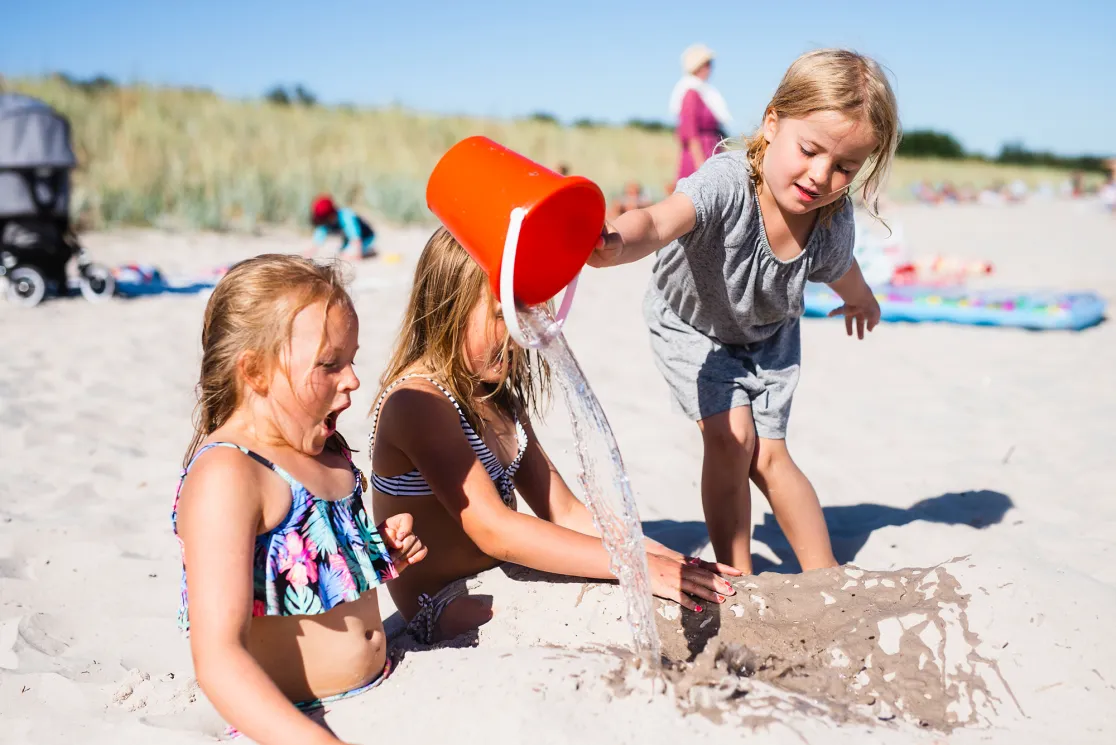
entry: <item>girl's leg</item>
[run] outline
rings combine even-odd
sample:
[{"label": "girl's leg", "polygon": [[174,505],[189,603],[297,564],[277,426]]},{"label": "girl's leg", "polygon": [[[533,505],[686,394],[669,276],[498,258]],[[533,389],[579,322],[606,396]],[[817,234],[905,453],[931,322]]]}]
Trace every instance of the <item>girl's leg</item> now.
[{"label": "girl's leg", "polygon": [[765,495],[772,507],[776,520],[789,542],[803,570],[837,566],[820,502],[811,483],[794,462],[783,439],[757,438],[751,469],[751,478]]},{"label": "girl's leg", "polygon": [[733,566],[747,574],[752,573],[750,546],[751,522],[751,501],[748,475],[756,444],[755,428],[749,406],[732,409],[697,421],[703,437],[704,449],[701,487],[702,499],[708,532],[718,562]]},{"label": "girl's leg", "polygon": [[426,594],[419,596],[416,610],[408,621],[407,630],[421,643],[428,644],[457,637],[461,634],[478,628],[493,618],[492,595],[468,595],[467,583],[468,577],[455,580],[431,596]]},{"label": "girl's leg", "polygon": [[455,598],[444,609],[437,621],[435,641],[452,639],[464,633],[478,628],[491,620],[494,614],[492,609],[493,601],[492,596],[466,596]]},{"label": "girl's leg", "polygon": [[378,253],[375,247],[375,237],[372,236],[362,242],[358,258],[368,258],[375,257]]}]

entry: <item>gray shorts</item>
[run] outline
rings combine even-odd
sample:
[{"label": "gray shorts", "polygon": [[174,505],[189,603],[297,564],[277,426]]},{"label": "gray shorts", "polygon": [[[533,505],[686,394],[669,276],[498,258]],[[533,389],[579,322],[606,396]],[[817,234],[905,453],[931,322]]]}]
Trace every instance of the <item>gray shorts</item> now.
[{"label": "gray shorts", "polygon": [[795,319],[783,326],[771,337],[763,341],[743,346],[723,344],[685,323],[667,304],[657,289],[652,285],[645,296],[643,310],[651,334],[651,345],[657,367],[666,380],[675,401],[686,415],[696,421],[739,407],[751,406],[757,436],[767,439],[785,439],[794,391],[799,378],[801,351],[799,321]]}]

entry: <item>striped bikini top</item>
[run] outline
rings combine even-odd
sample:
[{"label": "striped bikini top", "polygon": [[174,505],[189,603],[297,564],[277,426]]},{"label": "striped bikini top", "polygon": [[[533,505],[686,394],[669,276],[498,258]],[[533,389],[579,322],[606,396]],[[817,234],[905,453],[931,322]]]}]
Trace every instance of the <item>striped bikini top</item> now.
[{"label": "striped bikini top", "polygon": [[[518,448],[515,458],[507,467],[503,465],[468,421],[455,398],[449,391],[434,379],[418,374],[411,374],[400,378],[387,387],[377,402],[373,414],[372,431],[369,436],[369,458],[371,462],[375,434],[381,407],[389,393],[402,382],[412,378],[423,378],[437,387],[449,400],[458,412],[461,426],[468,442],[496,487],[504,504],[514,510],[516,506],[513,478],[520,465],[528,443],[527,433],[516,415],[515,426]],[[371,483],[374,488],[385,494],[404,497],[434,495],[418,468],[408,473],[390,477],[379,476],[373,470]]]}]

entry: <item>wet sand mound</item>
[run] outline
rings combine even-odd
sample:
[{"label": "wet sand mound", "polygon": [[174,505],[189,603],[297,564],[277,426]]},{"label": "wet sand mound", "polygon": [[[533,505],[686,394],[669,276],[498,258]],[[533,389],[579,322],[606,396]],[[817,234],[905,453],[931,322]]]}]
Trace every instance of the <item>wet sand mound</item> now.
[{"label": "wet sand mound", "polygon": [[808,699],[837,721],[888,720],[899,718],[924,727],[945,731],[982,722],[1004,702],[1014,699],[996,664],[976,651],[979,639],[969,628],[966,612],[969,599],[945,565],[875,572],[849,567],[820,570],[792,576],[765,573],[736,582],[737,594],[719,607],[706,607],[703,613],[694,613],[657,600],[656,620],[665,656],[674,663],[668,674],[680,699],[703,711],[722,710],[730,701],[748,698],[750,681],[760,681]]}]

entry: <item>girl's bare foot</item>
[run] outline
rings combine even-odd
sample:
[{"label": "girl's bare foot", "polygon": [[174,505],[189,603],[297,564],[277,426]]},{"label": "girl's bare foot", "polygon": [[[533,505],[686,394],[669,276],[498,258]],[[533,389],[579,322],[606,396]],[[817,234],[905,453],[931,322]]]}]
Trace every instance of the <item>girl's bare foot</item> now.
[{"label": "girl's bare foot", "polygon": [[439,618],[435,636],[438,641],[452,639],[466,632],[474,630],[485,624],[493,618],[492,603],[492,596],[480,595],[482,596],[462,596],[449,603],[444,609]]}]

